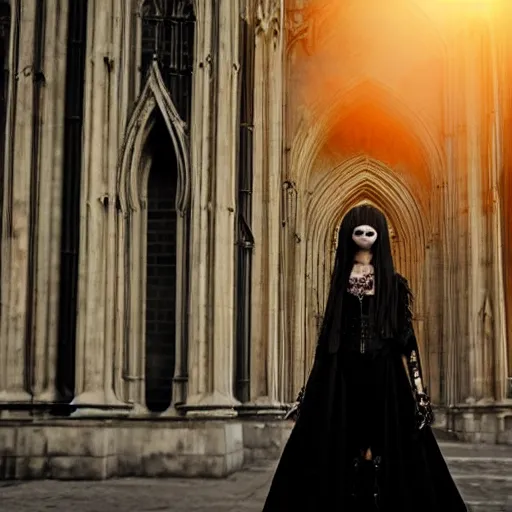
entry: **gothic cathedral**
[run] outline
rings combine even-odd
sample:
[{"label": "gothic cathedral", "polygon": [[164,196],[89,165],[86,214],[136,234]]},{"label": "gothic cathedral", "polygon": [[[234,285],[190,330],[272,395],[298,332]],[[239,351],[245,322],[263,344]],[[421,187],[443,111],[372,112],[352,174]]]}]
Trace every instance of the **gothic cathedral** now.
[{"label": "gothic cathedral", "polygon": [[248,459],[278,456],[291,426],[283,414],[309,374],[328,289],[338,226],[346,211],[362,202],[377,205],[388,217],[397,269],[409,279],[416,296],[414,310],[425,375],[436,411],[437,427],[468,441],[512,444],[512,229],[508,216],[512,197],[512,12],[506,1],[454,3],[444,0],[37,0],[0,0],[0,478],[106,478],[110,476],[225,476],[241,468]]}]

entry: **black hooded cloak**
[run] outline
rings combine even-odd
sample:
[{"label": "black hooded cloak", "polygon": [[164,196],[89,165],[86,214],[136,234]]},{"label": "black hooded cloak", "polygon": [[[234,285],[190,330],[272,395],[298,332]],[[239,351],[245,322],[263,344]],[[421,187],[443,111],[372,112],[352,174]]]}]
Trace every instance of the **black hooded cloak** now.
[{"label": "black hooded cloak", "polygon": [[[406,280],[394,271],[386,221],[382,213],[370,206],[361,206],[349,211],[340,228],[336,258],[326,310],[312,369],[307,382],[298,418],[283,452],[262,512],[311,511],[355,511],[352,498],[354,479],[353,461],[363,447],[369,446],[374,456],[379,455],[382,459],[380,479],[380,508],[371,510],[395,512],[466,512],[467,508],[452,478],[430,427],[417,431],[415,420],[415,399],[404,362],[414,349],[419,356],[417,342],[412,323],[411,304],[412,296]],[[369,351],[362,357],[358,350],[358,320],[362,312],[359,300],[346,291],[356,249],[351,239],[353,228],[364,224],[375,227],[379,237],[372,248],[376,295],[365,298],[365,309],[371,316],[375,335]]]}]

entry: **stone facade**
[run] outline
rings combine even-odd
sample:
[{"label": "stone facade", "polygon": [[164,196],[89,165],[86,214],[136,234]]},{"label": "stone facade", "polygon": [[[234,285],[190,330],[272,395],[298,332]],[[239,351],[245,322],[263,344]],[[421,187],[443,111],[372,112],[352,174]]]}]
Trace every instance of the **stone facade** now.
[{"label": "stone facade", "polygon": [[398,270],[407,276],[416,294],[415,311],[426,376],[437,410],[439,427],[472,441],[512,443],[512,358],[511,287],[512,225],[506,221],[511,192],[512,154],[509,147],[511,120],[509,9],[500,1],[462,12],[446,2],[414,0],[381,2],[362,0],[344,7],[332,0],[10,0],[0,0],[0,54],[4,64],[0,90],[1,207],[2,215],[0,341],[0,474],[6,477],[103,478],[116,475],[226,475],[240,468],[246,459],[278,455],[290,427],[279,419],[308,375],[328,287],[337,226],[346,210],[362,201],[376,204],[388,215]]},{"label": "stone facade", "polygon": [[2,422],[0,426],[0,448],[2,455],[0,463],[0,478],[5,479],[99,479],[134,476],[153,477],[184,476],[189,477],[223,477],[240,469],[244,463],[277,458],[282,451],[290,430],[289,422],[256,420],[232,421],[205,419],[177,420],[139,417],[135,418],[100,420],[90,418]]}]

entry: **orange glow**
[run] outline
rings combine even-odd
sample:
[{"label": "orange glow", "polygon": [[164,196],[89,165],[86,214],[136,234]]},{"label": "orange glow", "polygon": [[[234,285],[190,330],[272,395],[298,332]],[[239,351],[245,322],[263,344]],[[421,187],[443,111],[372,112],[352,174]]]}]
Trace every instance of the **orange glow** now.
[{"label": "orange glow", "polygon": [[[344,112],[331,131],[330,136],[323,150],[337,155],[342,160],[358,154],[365,154],[384,163],[402,175],[418,191],[428,192],[430,185],[430,177],[426,168],[425,155],[422,151],[421,144],[403,124],[389,113],[370,103],[363,103],[350,111]],[[409,169],[414,169],[415,173],[410,173]]]},{"label": "orange glow", "polygon": [[465,9],[473,7],[479,8],[484,7],[492,6],[496,6],[500,3],[503,3],[503,0],[427,0],[430,2],[435,4],[436,3],[442,6],[455,6],[461,9]]},{"label": "orange glow", "polygon": [[427,197],[431,186],[431,178],[426,156],[428,152],[417,130],[426,127],[434,141],[437,137],[443,116],[442,84],[443,80],[443,42],[437,29],[414,2],[401,0],[343,0],[317,0],[310,3],[309,14],[317,25],[312,45],[308,53],[299,54],[293,65],[290,90],[294,98],[304,103],[321,115],[328,113],[330,119],[327,142],[321,150],[318,160],[324,162],[327,153],[331,162],[334,157],[342,160],[356,154],[365,154],[388,165],[402,175],[419,196]]},{"label": "orange glow", "polygon": [[[481,209],[490,218],[495,214],[496,200],[490,165],[492,159],[496,112],[501,110],[504,147],[499,149],[502,166],[500,197],[502,212],[504,260],[507,287],[506,291],[510,371],[512,375],[512,272],[509,268],[512,257],[512,154],[512,89],[510,85],[512,80],[512,0],[305,0],[296,4],[308,6],[289,13],[292,28],[294,16],[303,16],[302,27],[307,27],[305,39],[298,31],[288,36],[289,79],[287,92],[292,136],[299,125],[299,107],[305,107],[313,124],[324,123],[319,130],[326,137],[313,167],[318,176],[353,156],[362,154],[382,162],[402,176],[419,202],[432,205],[431,199],[446,183],[449,167],[454,174],[461,203],[453,207],[467,216],[468,169],[481,169]],[[429,159],[434,153],[439,157],[435,164]],[[494,88],[499,89],[499,99],[493,98]]]}]

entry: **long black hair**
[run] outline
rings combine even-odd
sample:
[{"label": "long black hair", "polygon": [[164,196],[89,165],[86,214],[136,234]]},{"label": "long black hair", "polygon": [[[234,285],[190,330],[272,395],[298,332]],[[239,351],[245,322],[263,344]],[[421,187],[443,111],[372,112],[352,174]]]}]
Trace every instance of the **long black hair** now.
[{"label": "long black hair", "polygon": [[336,352],[339,346],[344,294],[347,288],[350,274],[353,267],[355,254],[359,250],[352,239],[353,229],[360,225],[369,225],[377,231],[377,239],[372,247],[372,262],[375,272],[375,297],[374,318],[376,330],[384,337],[392,337],[397,331],[397,287],[387,221],[383,213],[372,205],[361,205],[351,209],[344,217],[339,228],[338,239],[334,268],[331,279],[330,289],[319,340],[319,348],[327,345],[331,353]]}]

